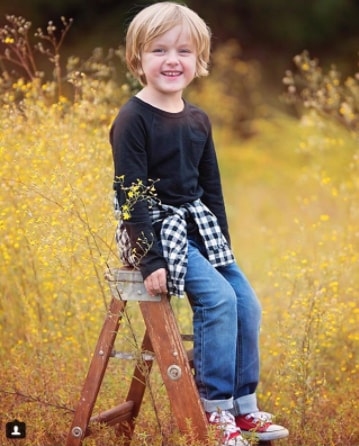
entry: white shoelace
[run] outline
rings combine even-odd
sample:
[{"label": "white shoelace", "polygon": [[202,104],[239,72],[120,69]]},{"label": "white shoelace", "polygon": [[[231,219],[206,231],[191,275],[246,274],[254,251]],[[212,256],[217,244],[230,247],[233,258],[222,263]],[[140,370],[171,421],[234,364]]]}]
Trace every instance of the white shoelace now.
[{"label": "white shoelace", "polygon": [[224,435],[229,439],[230,435],[239,431],[238,427],[236,426],[235,419],[233,415],[227,411],[221,411],[219,412],[213,412],[210,417],[209,420],[210,423],[215,423],[219,425],[223,430]]},{"label": "white shoelace", "polygon": [[269,412],[257,411],[259,412],[254,412],[247,415],[248,418],[252,418],[255,420],[264,422],[268,422],[272,421],[272,414],[268,413]]}]

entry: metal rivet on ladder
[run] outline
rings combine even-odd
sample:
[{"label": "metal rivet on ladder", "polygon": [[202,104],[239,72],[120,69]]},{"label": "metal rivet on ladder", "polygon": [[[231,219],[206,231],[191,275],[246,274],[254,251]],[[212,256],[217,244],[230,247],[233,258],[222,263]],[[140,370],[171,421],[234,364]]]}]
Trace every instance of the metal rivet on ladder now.
[{"label": "metal rivet on ladder", "polygon": [[82,427],[76,426],[74,427],[73,428],[71,432],[73,436],[73,437],[77,438],[81,438],[83,433],[82,429],[80,428]]},{"label": "metal rivet on ladder", "polygon": [[180,367],[176,365],[172,365],[168,367],[167,374],[169,378],[175,381],[176,380],[180,379],[182,372]]}]

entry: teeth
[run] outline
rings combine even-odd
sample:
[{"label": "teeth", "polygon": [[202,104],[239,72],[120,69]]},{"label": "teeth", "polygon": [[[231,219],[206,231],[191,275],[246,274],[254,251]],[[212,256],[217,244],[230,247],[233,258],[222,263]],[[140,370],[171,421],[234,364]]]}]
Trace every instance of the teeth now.
[{"label": "teeth", "polygon": [[165,72],[163,73],[167,76],[172,76],[170,77],[175,76],[176,76],[180,74],[180,72]]}]

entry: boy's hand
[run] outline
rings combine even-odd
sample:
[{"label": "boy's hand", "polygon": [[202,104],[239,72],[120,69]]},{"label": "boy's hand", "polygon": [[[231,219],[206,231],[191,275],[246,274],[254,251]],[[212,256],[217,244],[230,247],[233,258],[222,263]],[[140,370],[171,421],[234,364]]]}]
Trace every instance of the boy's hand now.
[{"label": "boy's hand", "polygon": [[144,281],[145,288],[148,293],[152,297],[157,295],[168,294],[167,285],[167,272],[165,268],[161,268],[156,270],[148,276]]}]

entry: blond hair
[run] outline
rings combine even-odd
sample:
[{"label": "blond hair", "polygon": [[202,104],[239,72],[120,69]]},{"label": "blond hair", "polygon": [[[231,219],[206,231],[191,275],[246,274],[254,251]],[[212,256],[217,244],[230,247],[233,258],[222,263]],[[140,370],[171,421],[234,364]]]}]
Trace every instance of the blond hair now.
[{"label": "blond hair", "polygon": [[138,13],[133,19],[128,28],[126,36],[126,61],[128,68],[133,75],[145,86],[146,80],[143,74],[141,64],[141,56],[146,46],[150,44],[153,40],[178,25],[184,26],[189,33],[191,39],[195,46],[197,55],[196,72],[197,77],[208,75],[208,66],[210,54],[211,32],[209,28],[203,20],[192,10],[186,6],[172,2],[165,1],[156,3],[145,8]]}]

